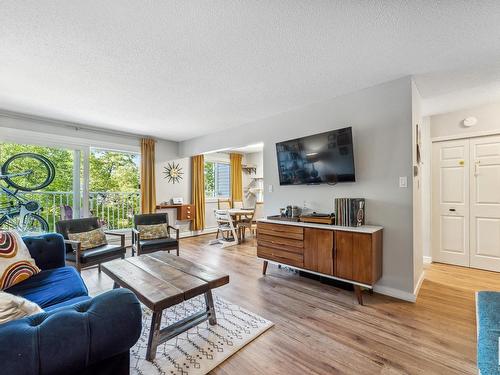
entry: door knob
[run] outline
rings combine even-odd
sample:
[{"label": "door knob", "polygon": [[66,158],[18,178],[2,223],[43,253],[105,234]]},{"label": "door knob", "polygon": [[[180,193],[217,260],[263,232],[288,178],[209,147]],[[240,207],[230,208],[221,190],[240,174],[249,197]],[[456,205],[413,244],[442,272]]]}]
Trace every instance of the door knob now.
[{"label": "door knob", "polygon": [[457,210],[453,208],[450,208],[449,211],[454,212]]}]

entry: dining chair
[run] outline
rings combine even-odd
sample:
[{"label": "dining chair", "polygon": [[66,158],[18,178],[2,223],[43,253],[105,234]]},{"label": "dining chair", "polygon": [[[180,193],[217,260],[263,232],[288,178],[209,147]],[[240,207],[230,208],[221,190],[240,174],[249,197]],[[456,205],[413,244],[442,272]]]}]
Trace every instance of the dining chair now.
[{"label": "dining chair", "polygon": [[238,234],[239,240],[240,238],[242,242],[243,241],[245,240],[245,233],[248,228],[251,232],[251,228],[253,221],[253,219],[255,214],[255,210],[256,209],[252,210],[250,214],[248,214],[237,223]]},{"label": "dining chair", "polygon": [[264,203],[262,202],[256,202],[254,212],[250,229],[250,231],[255,238],[257,231],[257,220],[263,218],[264,218],[264,210],[263,212],[264,207]]},{"label": "dining chair", "polygon": [[219,199],[217,200],[218,206],[218,210],[227,210],[232,208],[231,203],[232,202],[228,199]]},{"label": "dining chair", "polygon": [[243,202],[241,201],[234,201],[233,204],[233,208],[236,209],[242,209],[243,207]]},{"label": "dining chair", "polygon": [[[234,224],[231,216],[227,210],[214,210],[214,213],[217,224],[217,230],[216,239],[210,241],[210,245],[220,243],[224,247],[230,246],[238,244],[238,238]],[[222,235],[221,239],[218,238],[220,232]]]}]

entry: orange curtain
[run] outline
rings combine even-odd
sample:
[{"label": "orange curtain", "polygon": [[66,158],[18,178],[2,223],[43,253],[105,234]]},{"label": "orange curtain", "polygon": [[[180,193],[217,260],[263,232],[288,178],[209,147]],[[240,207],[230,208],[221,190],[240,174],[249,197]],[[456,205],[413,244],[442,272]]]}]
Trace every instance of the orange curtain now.
[{"label": "orange curtain", "polygon": [[203,230],[205,226],[205,187],[204,164],[204,155],[197,155],[192,157],[191,156],[192,170],[192,190],[192,197],[193,203],[195,207],[195,216],[192,222],[192,230]]},{"label": "orange curtain", "polygon": [[141,190],[141,207],[142,213],[154,213],[156,208],[156,190],[155,183],[156,185],[155,172],[155,139],[141,139],[141,168],[140,172],[141,174],[140,178],[141,182],[140,184]]},{"label": "orange curtain", "polygon": [[233,203],[243,201],[242,197],[243,197],[242,169],[242,154],[230,153],[230,164],[231,182],[230,180],[231,188],[231,199]]}]

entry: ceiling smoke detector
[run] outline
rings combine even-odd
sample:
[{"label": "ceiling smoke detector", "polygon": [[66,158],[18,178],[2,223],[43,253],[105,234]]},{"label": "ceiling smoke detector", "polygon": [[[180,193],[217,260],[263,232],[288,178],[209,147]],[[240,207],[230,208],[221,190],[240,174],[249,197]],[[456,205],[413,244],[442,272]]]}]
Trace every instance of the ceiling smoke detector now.
[{"label": "ceiling smoke detector", "polygon": [[470,116],[472,117],[468,117],[463,120],[463,125],[466,127],[471,127],[477,124],[477,120],[478,121],[476,117]]}]

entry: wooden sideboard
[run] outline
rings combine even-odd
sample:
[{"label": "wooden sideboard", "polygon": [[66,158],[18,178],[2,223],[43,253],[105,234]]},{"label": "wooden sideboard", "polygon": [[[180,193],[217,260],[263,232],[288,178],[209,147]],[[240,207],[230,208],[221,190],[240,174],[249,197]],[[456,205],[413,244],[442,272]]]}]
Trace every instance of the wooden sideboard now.
[{"label": "wooden sideboard", "polygon": [[359,303],[362,304],[362,287],[371,289],[382,275],[382,240],[383,228],[378,226],[345,227],[331,225],[295,222],[290,222],[262,219],[257,222],[257,255],[264,260],[263,273],[265,275],[269,261],[290,266],[294,268],[347,282],[353,284],[356,295]]}]

